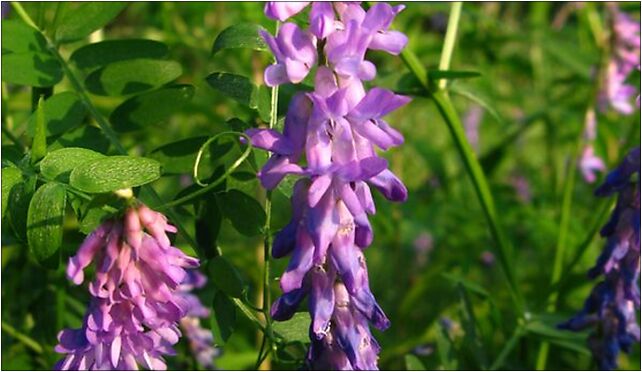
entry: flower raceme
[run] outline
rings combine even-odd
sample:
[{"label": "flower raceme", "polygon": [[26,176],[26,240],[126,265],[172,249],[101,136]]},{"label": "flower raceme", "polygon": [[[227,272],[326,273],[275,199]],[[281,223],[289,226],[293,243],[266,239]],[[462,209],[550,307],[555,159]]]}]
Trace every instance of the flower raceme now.
[{"label": "flower raceme", "polygon": [[596,190],[596,195],[604,197],[618,193],[618,200],[610,220],[601,230],[601,234],[607,241],[604,249],[598,259],[596,264],[589,272],[589,278],[595,278],[603,274],[604,280],[596,285],[579,313],[559,327],[577,331],[589,327],[595,327],[589,338],[589,345],[602,370],[609,370],[617,368],[616,360],[620,350],[629,351],[633,342],[640,341],[640,328],[635,319],[640,307],[640,291],[638,285],[640,266],[640,147],[630,152],[619,167],[608,175],[604,184]]},{"label": "flower raceme", "polygon": [[273,153],[258,175],[265,189],[273,189],[288,175],[301,176],[293,188],[291,222],[274,237],[272,256],[278,258],[290,255],[290,261],[279,282],[284,294],[273,303],[271,313],[274,320],[283,321],[292,317],[306,297],[311,315],[310,335],[312,342],[307,359],[310,368],[376,370],[379,347],[369,330],[369,323],[382,331],[391,324],[371,293],[363,250],[372,243],[374,235],[367,216],[376,213],[370,186],[374,187],[391,201],[406,201],[408,191],[397,176],[388,169],[387,161],[376,154],[375,147],[385,150],[403,143],[403,136],[383,119],[386,115],[409,102],[409,98],[378,87],[366,91],[362,81],[371,80],[376,76],[376,65],[364,59],[368,49],[385,51],[396,56],[408,42],[404,34],[389,29],[394,16],[404,8],[379,2],[366,11],[357,3],[268,2],[265,8],[266,15],[274,20],[286,21],[309,6],[310,27],[307,31],[290,22],[284,23],[275,36],[262,32],[263,37],[275,56],[276,63],[266,68],[264,78],[268,86],[300,82],[313,73],[314,91],[296,93],[289,105],[282,133],[272,129],[252,129],[247,132],[253,145]]},{"label": "flower raceme", "polygon": [[208,369],[215,369],[213,359],[219,355],[219,350],[214,347],[214,337],[210,330],[201,327],[199,318],[208,318],[210,315],[210,310],[203,305],[200,300],[192,291],[204,287],[207,282],[207,278],[197,270],[188,270],[185,278],[178,288],[179,296],[182,296],[186,304],[186,313],[179,323],[181,328],[188,340],[190,349],[196,360],[201,367]]},{"label": "flower raceme", "polygon": [[199,264],[197,259],[187,256],[180,250],[172,246],[167,233],[176,233],[176,228],[169,224],[165,216],[142,205],[127,209],[123,218],[107,220],[86,238],[75,256],[68,259],[67,276],[78,286],[84,281],[84,270],[94,261],[95,267],[95,279],[89,284],[90,302],[81,329],[65,329],[59,333],[56,351],[67,355],[57,363],[56,368],[64,370],[137,369],[141,365],[148,369],[167,369],[163,356],[175,354],[172,347],[180,339],[179,321],[187,314],[198,310],[193,299],[180,291],[181,284],[190,277],[187,270],[196,268]]},{"label": "flower raceme", "polygon": [[632,71],[640,66],[640,22],[632,19],[625,13],[619,10],[617,4],[613,3],[608,5],[609,13],[611,17],[612,41],[612,51],[610,60],[604,78],[604,85],[603,89],[600,93],[600,103],[603,108],[609,105],[618,112],[628,115],[633,113],[634,107],[631,102],[637,91],[635,87],[626,83],[626,79]]}]

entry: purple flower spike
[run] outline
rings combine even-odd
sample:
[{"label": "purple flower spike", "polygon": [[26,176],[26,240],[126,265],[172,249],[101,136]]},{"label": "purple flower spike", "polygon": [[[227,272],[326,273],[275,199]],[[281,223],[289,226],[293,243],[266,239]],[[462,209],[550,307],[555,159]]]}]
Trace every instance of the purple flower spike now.
[{"label": "purple flower spike", "polygon": [[[271,315],[277,321],[290,320],[306,297],[312,320],[309,332],[312,341],[307,358],[308,367],[329,370],[377,369],[379,346],[370,333],[370,325],[382,330],[390,327],[390,322],[376,300],[370,288],[364,250],[373,242],[374,232],[368,218],[376,210],[370,188],[374,186],[387,198],[393,201],[405,201],[409,194],[401,180],[388,169],[388,162],[377,154],[375,146],[385,150],[403,143],[403,135],[382,118],[411,100],[385,89],[375,87],[366,92],[362,81],[374,79],[377,66],[364,58],[368,50],[382,50],[392,54],[399,54],[408,41],[404,34],[389,29],[393,19],[404,7],[377,3],[366,12],[358,3],[333,3],[313,2],[309,14],[309,30],[305,31],[290,23],[284,24],[275,38],[266,33],[261,33],[278,62],[265,70],[264,79],[268,86],[301,82],[314,67],[314,91],[295,94],[288,109],[282,134],[272,129],[251,129],[247,131],[253,146],[273,152],[272,156],[258,173],[261,183],[267,189],[274,189],[287,174],[302,177],[295,184],[291,201],[292,217],[288,224],[274,236],[272,254],[275,259],[290,255],[290,262],[279,280],[283,294],[272,304]],[[268,3],[266,13],[270,18],[284,20],[301,11],[308,3]]]},{"label": "purple flower spike", "polygon": [[629,153],[620,166],[608,174],[605,182],[596,191],[597,196],[608,196],[618,192],[618,200],[610,220],[602,229],[601,235],[607,239],[605,247],[596,264],[589,272],[589,277],[594,278],[603,274],[604,280],[597,284],[586,301],[582,310],[572,318],[558,327],[575,331],[591,327],[595,330],[589,336],[588,345],[602,370],[611,370],[617,368],[617,358],[620,351],[629,352],[633,343],[640,341],[640,328],[635,318],[640,308],[640,291],[638,285],[640,269],[640,148],[636,148]]},{"label": "purple flower spike", "polygon": [[605,110],[607,106],[611,106],[615,110],[623,114],[628,115],[633,113],[635,109],[632,102],[634,97],[639,94],[637,88],[631,85],[626,84],[626,80],[630,73],[639,66],[640,56],[640,23],[619,10],[615,3],[608,3],[608,9],[611,20],[612,40],[612,54],[606,71],[603,77],[602,91],[600,92],[599,103],[601,109]]},{"label": "purple flower spike", "polygon": [[207,282],[207,278],[197,270],[188,270],[184,280],[178,288],[180,293],[184,300],[186,310],[186,314],[180,321],[180,327],[187,338],[191,352],[200,366],[207,369],[214,369],[215,367],[213,359],[220,354],[220,351],[214,347],[214,338],[211,330],[207,329],[201,327],[199,318],[206,318],[210,316],[210,311],[202,304],[197,296],[191,292],[195,289],[203,288]]},{"label": "purple flower spike", "polygon": [[67,270],[68,277],[77,285],[83,282],[83,270],[93,262],[95,263],[95,279],[88,285],[91,297],[89,306],[81,329],[75,330],[65,329],[58,334],[59,343],[54,350],[67,355],[56,364],[56,368],[66,370],[121,369],[130,370],[142,367],[149,369],[167,369],[163,356],[175,354],[171,346],[178,341],[181,334],[178,328],[179,321],[189,313],[204,315],[207,311],[196,298],[181,293],[181,283],[191,275],[185,270],[197,267],[199,262],[172,246],[166,233],[176,231],[161,214],[142,205],[126,211],[124,218],[106,221],[87,237],[75,256],[70,258]]}]

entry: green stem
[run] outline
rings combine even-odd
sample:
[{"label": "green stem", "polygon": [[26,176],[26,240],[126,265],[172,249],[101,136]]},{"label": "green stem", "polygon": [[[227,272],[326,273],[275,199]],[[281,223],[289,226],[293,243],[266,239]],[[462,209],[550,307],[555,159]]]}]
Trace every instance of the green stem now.
[{"label": "green stem", "polygon": [[[228,178],[229,175],[234,172],[251,153],[252,146],[250,142],[250,138],[244,133],[228,131],[229,132],[222,132],[212,137],[204,143],[199,151],[197,158],[194,165],[194,178],[197,184],[204,186],[203,188],[182,197],[156,207],[157,210],[168,210],[171,208],[182,205],[196,198],[209,192],[215,188],[221,183]],[[245,138],[248,144],[245,151],[242,154],[231,166],[227,168],[223,175],[222,175],[214,181],[206,185],[200,182],[198,178],[198,167],[203,150],[206,146],[217,138],[225,135],[233,135]]]},{"label": "green stem", "polygon": [[[264,235],[264,265],[263,288],[263,299],[262,303],[263,313],[265,318],[267,331],[263,336],[265,343],[265,338],[272,333],[272,321],[270,311],[271,299],[270,280],[271,282],[270,271],[270,262],[272,241],[271,226],[271,215],[272,193],[269,189],[266,193],[265,205],[266,221],[263,231]],[[272,129],[276,126],[278,118],[278,86],[271,88],[271,98],[270,117],[269,128]],[[267,350],[266,355],[262,358],[259,357],[259,363],[262,363],[269,353]],[[278,33],[279,23],[277,20],[275,34]]]},{"label": "green stem", "polygon": [[21,19],[31,27],[37,30],[37,31],[41,31],[25,10],[19,2],[11,2],[11,4],[15,11]]},{"label": "green stem", "polygon": [[[421,83],[427,95],[434,100],[441,115],[446,123],[474,187],[493,237],[497,245],[496,250],[502,270],[507,280],[510,293],[520,315],[524,313],[525,304],[518,287],[510,260],[512,256],[512,248],[504,235],[499,223],[493,198],[485,175],[465,135],[462,124],[446,91],[442,90],[432,93],[427,71],[409,48],[405,48],[400,56],[410,70]],[[444,53],[452,53],[453,47],[444,47]],[[450,61],[450,56],[442,56],[441,61]],[[456,29],[457,25],[448,24],[448,29]],[[449,43],[454,42],[454,36],[451,36]],[[459,16],[450,18],[458,21]],[[452,30],[449,35],[456,34]]]},{"label": "green stem", "polygon": [[245,317],[246,317],[258,328],[265,334],[268,334],[265,326],[252,312],[250,308],[243,303],[240,299],[236,298],[232,298],[232,300],[237,307]]},{"label": "green stem", "polygon": [[[450,63],[456,40],[457,31],[462,7],[462,2],[452,2],[449,16],[448,25],[445,37],[439,65],[439,70],[448,70]],[[438,86],[441,90],[446,87],[447,79],[441,79]]]},{"label": "green stem", "polygon": [[506,358],[514,348],[518,340],[525,334],[523,325],[518,325],[520,326],[516,327],[510,339],[506,342],[504,346],[495,360],[492,364],[490,368],[491,372],[497,370],[503,365]]},{"label": "green stem", "polygon": [[39,354],[43,354],[43,348],[39,343],[28,336],[20,332],[5,322],[3,320],[1,323],[1,329],[9,335],[25,345],[31,349],[35,352]]},{"label": "green stem", "polygon": [[574,257],[571,259],[569,264],[565,267],[564,272],[558,282],[558,287],[562,287],[567,280],[582,257],[587,250],[591,243],[603,224],[605,219],[613,204],[613,200],[602,200],[596,209],[599,211],[589,228],[588,232],[576,251]]},{"label": "green stem", "polygon": [[506,238],[500,226],[493,198],[488,182],[480,165],[470,145],[467,140],[460,120],[449,97],[445,91],[439,91],[433,94],[433,98],[439,110],[447,125],[473,184],[477,195],[490,228],[493,237],[497,244],[497,253],[501,267],[507,279],[510,291],[513,299],[518,308],[520,315],[524,310],[524,303],[518,288],[512,265],[510,263],[513,254],[511,245]]},{"label": "green stem", "polygon": [[[551,277],[550,284],[554,285],[558,283],[561,277],[566,253],[568,232],[572,208],[573,196],[577,171],[577,162],[580,156],[583,140],[583,131],[581,128],[573,147],[573,151],[570,157],[566,172],[564,184],[558,235],[555,251],[555,255]],[[547,359],[550,346],[548,342],[541,342],[536,361],[536,370],[542,370],[546,368]],[[557,300],[559,296],[559,286],[554,286],[547,300],[547,304],[546,311],[550,313],[555,312],[557,305]]]}]

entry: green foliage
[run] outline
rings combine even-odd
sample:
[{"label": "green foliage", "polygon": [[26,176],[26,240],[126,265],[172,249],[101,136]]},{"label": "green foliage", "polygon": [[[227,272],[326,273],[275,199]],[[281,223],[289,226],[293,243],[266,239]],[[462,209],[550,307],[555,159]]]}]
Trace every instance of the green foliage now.
[{"label": "green foliage", "polygon": [[210,258],[214,257],[218,252],[217,240],[222,226],[222,214],[218,205],[215,197],[210,197],[202,203],[200,212],[195,222],[195,238],[201,250],[201,255]]},{"label": "green foliage", "polygon": [[103,193],[128,188],[140,186],[151,182],[157,179],[161,176],[161,168],[159,163],[153,159],[124,156],[113,156],[93,160],[88,162],[84,162],[73,169],[70,175],[70,185],[79,190],[90,193]]},{"label": "green foliage", "polygon": [[10,53],[2,55],[2,80],[5,82],[22,85],[27,85],[37,87],[49,87],[54,85],[62,80],[63,74],[60,64],[54,57],[47,53],[35,52],[23,52],[19,53]]},{"label": "green foliage", "polygon": [[69,176],[72,170],[85,163],[91,162],[95,160],[105,158],[105,155],[99,153],[88,149],[83,148],[67,147],[49,153],[40,163],[40,170],[42,175],[48,179],[66,183],[69,182]]},{"label": "green foliage", "polygon": [[[45,119],[46,133],[47,137],[62,134],[81,124],[86,115],[86,109],[81,102],[77,94],[72,92],[66,92],[58,93],[46,99],[43,104],[42,111]],[[29,135],[33,135],[35,131],[37,114],[33,114],[29,119],[27,129]]]},{"label": "green foliage", "polygon": [[127,2],[97,2],[75,3],[70,2],[62,4],[61,15],[55,33],[55,39],[59,42],[69,42],[78,40],[84,38],[94,31],[100,29],[108,23],[114,18],[127,6]]},{"label": "green foliage", "polygon": [[29,246],[35,258],[40,262],[44,262],[53,256],[60,248],[63,242],[63,221],[65,212],[66,200],[66,191],[65,186],[59,183],[52,182],[44,185],[35,192],[30,202],[28,211],[27,224],[27,237]]},{"label": "green foliage", "polygon": [[18,168],[10,167],[2,168],[2,174],[1,178],[2,186],[2,219],[4,219],[5,213],[8,205],[9,197],[11,193],[14,186],[19,183],[22,179],[22,172]]},{"label": "green foliage", "polygon": [[38,32],[21,21],[17,20],[3,20],[1,24],[2,34],[2,54],[11,53],[45,52],[47,49],[47,44],[45,38]]},{"label": "green foliage", "polygon": [[213,309],[211,322],[212,326],[212,331],[216,344],[223,346],[233,333],[236,325],[236,307],[230,298],[222,292],[216,292],[212,306]]},{"label": "green foliage", "polygon": [[47,151],[46,132],[46,114],[44,110],[42,97],[40,97],[38,101],[36,110],[34,114],[35,116],[35,126],[32,145],[31,154],[31,160],[33,164],[45,156]]},{"label": "green foliage", "polygon": [[261,26],[253,24],[237,24],[227,28],[220,33],[215,40],[212,49],[212,54],[215,54],[221,50],[243,48],[252,49],[260,51],[264,51],[268,50],[267,46],[262,38],[259,34],[260,30],[265,30]]},{"label": "green foliage", "polygon": [[247,236],[254,236],[260,234],[265,224],[266,218],[265,212],[259,203],[255,199],[240,191],[236,190],[230,190],[223,193],[217,194],[217,198],[220,202],[222,212],[225,217],[230,220],[235,229],[240,233]]},{"label": "green foliage", "polygon": [[113,125],[115,130],[123,132],[139,130],[146,126],[157,124],[169,118],[175,113],[180,111],[192,99],[195,90],[193,86],[189,85],[177,85],[142,94],[129,99],[124,102],[115,109],[110,116],[110,121]]},{"label": "green foliage", "polygon": [[182,74],[182,67],[178,62],[172,61],[148,59],[133,59],[112,63],[91,73],[87,78],[85,83],[88,90],[95,94],[101,95],[120,96],[144,92],[159,87],[176,79]]},{"label": "green foliage", "polygon": [[184,139],[166,144],[155,149],[150,152],[149,157],[158,160],[163,166],[163,171],[167,174],[179,174],[191,172],[199,149],[209,138],[205,136],[199,136],[201,137],[196,137]]},{"label": "green foliage", "polygon": [[78,68],[85,70],[92,70],[96,68],[103,67],[116,62],[125,61],[135,59],[163,59],[168,55],[169,50],[167,45],[158,41],[143,39],[124,39],[120,40],[107,40],[95,43],[89,44],[78,49],[70,56],[70,61],[74,63]]},{"label": "green foliage", "polygon": [[36,177],[32,176],[21,182],[18,182],[11,190],[9,194],[8,211],[10,225],[15,233],[17,238],[23,241],[26,241],[27,235],[27,215],[31,199],[35,191],[36,185]]},{"label": "green foliage", "polygon": [[215,72],[206,77],[208,84],[212,87],[228,97],[233,99],[245,106],[257,110],[262,120],[268,122],[269,120],[269,92],[265,86],[257,86],[251,82],[248,78],[235,74],[219,72]]},{"label": "green foliage", "polygon": [[294,314],[292,318],[286,321],[280,322],[276,322],[274,325],[274,331],[278,333],[283,338],[285,342],[294,342],[309,343],[309,329],[311,321],[310,314],[307,312],[299,312]]},{"label": "green foliage", "polygon": [[407,372],[408,371],[413,371],[426,370],[426,368],[418,357],[412,354],[408,354],[404,357],[405,359],[405,363]]},{"label": "green foliage", "polygon": [[234,298],[241,298],[243,291],[243,282],[237,270],[222,256],[216,256],[209,261],[208,268],[209,276],[215,286],[221,291],[227,295]]}]

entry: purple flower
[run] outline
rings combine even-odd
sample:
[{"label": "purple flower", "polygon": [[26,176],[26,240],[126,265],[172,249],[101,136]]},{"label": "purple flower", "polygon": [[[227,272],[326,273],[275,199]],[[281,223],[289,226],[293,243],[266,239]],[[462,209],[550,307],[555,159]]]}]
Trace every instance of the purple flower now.
[{"label": "purple flower", "polygon": [[187,313],[188,303],[179,292],[179,287],[187,275],[185,270],[198,267],[198,259],[190,257],[171,245],[167,232],[176,232],[163,215],[142,205],[127,210],[123,219],[112,219],[105,222],[86,238],[75,256],[70,257],[66,275],[78,286],[84,281],[84,269],[95,261],[95,278],[89,285],[90,303],[81,328],[76,330],[66,329],[59,333],[56,351],[67,355],[57,363],[56,368],[66,370],[111,369],[137,369],[139,365],[149,369],[166,369],[163,355],[173,355],[172,345],[177,342],[181,334],[178,328],[178,321]]},{"label": "purple flower", "polygon": [[639,21],[635,21],[626,14],[620,11],[615,3],[608,3],[608,9],[611,16],[612,42],[612,55],[603,79],[603,87],[599,97],[600,108],[603,110],[609,105],[619,112],[626,115],[633,113],[634,109],[631,99],[637,94],[637,88],[631,85],[625,83],[628,76],[639,64],[640,56],[640,26]]},{"label": "purple flower", "polygon": [[483,117],[484,112],[482,107],[475,105],[469,109],[465,116],[463,120],[466,136],[468,140],[475,152],[479,152],[479,126]]},{"label": "purple flower", "polygon": [[195,289],[204,287],[207,281],[206,277],[197,270],[188,270],[185,279],[179,287],[179,293],[183,298],[186,304],[186,314],[180,321],[180,327],[185,334],[189,343],[190,350],[201,367],[212,370],[215,366],[213,360],[219,354],[219,350],[214,347],[214,338],[211,330],[207,329],[201,327],[199,318],[206,318],[210,316],[210,312],[208,308],[204,307],[197,296],[191,292]]},{"label": "purple flower", "polygon": [[483,265],[487,267],[489,267],[493,266],[496,260],[496,259],[493,253],[487,250],[485,252],[484,250],[480,256],[480,260]]},{"label": "purple flower", "polygon": [[587,183],[591,183],[595,182],[596,178],[595,172],[599,172],[604,171],[606,168],[601,158],[597,157],[594,153],[593,147],[589,145],[585,147],[581,157],[579,161],[579,166],[583,176]]},{"label": "purple flower", "polygon": [[627,77],[629,73],[622,69],[618,62],[614,60],[609,63],[605,76],[605,88],[600,92],[599,101],[603,110],[608,105],[609,105],[619,112],[626,115],[633,113],[634,109],[632,102],[632,98],[636,95],[637,89],[633,86],[625,83]]},{"label": "purple flower", "polygon": [[[272,252],[274,259],[290,255],[290,261],[279,282],[284,294],[273,303],[270,313],[275,320],[282,321],[291,318],[306,297],[311,315],[310,335],[312,342],[308,355],[308,363],[311,368],[334,369],[376,369],[379,347],[368,329],[370,324],[383,331],[390,323],[370,289],[364,251],[372,242],[374,234],[367,216],[376,213],[370,186],[374,186],[387,198],[394,201],[406,201],[408,191],[399,178],[388,169],[387,161],[376,153],[375,147],[385,150],[403,143],[403,136],[383,118],[391,112],[408,103],[410,99],[376,87],[366,91],[362,81],[374,79],[377,68],[364,58],[368,49],[376,49],[398,55],[408,41],[404,34],[389,29],[394,16],[404,8],[377,2],[367,12],[356,3],[330,3],[314,2],[310,9],[310,31],[302,31],[292,24],[285,24],[275,39],[263,33],[278,62],[265,70],[265,84],[272,86],[288,82],[300,82],[320,60],[314,76],[314,91],[295,95],[288,108],[283,134],[271,129],[252,129],[247,132],[253,146],[270,151],[272,155],[257,175],[266,189],[275,188],[287,174],[300,176],[293,189],[291,221],[274,238]],[[305,4],[286,5],[276,3],[265,6],[268,17],[284,20],[303,9]],[[306,163],[300,164],[304,154]]]},{"label": "purple flower", "polygon": [[421,266],[425,265],[428,259],[428,256],[434,248],[434,240],[431,232],[423,231],[417,236],[413,242],[415,253],[415,258],[417,266],[421,267]]},{"label": "purple flower", "polygon": [[264,10],[265,14],[270,18],[275,20],[284,21],[302,11],[306,7],[308,6],[310,2],[266,2]]},{"label": "purple flower", "polygon": [[359,309],[355,306],[353,297],[349,293],[345,285],[339,282],[328,286],[330,296],[334,297],[332,312],[328,320],[330,326],[326,329],[323,337],[314,337],[308,353],[308,363],[311,368],[325,370],[376,370],[378,355],[380,347],[369,331],[368,322]]},{"label": "purple flower", "polygon": [[6,19],[9,15],[11,11],[11,6],[9,2],[7,1],[2,1],[0,5],[1,5],[1,19]]},{"label": "purple flower", "polygon": [[531,201],[532,196],[529,183],[527,178],[522,175],[514,175],[508,180],[515,190],[517,197],[522,203],[527,203]]},{"label": "purple flower", "polygon": [[604,197],[617,193],[618,200],[610,220],[601,230],[601,235],[607,239],[606,245],[595,266],[589,270],[589,278],[595,278],[603,274],[604,279],[594,287],[582,310],[568,321],[560,325],[561,328],[577,331],[590,327],[594,328],[588,339],[589,346],[601,369],[615,369],[617,365],[616,361],[620,350],[628,352],[633,342],[640,342],[640,329],[635,318],[640,308],[640,291],[638,285],[640,265],[640,147],[630,152],[618,168],[609,173],[605,181],[596,191],[596,195]]},{"label": "purple flower", "polygon": [[276,38],[264,31],[259,32],[275,56],[277,63],[268,67],[265,71],[264,78],[266,85],[271,86],[275,86],[286,83],[299,83],[306,77],[312,67],[316,64],[317,55],[314,37],[309,32],[301,30],[299,27],[292,23],[285,23],[280,28]]}]

